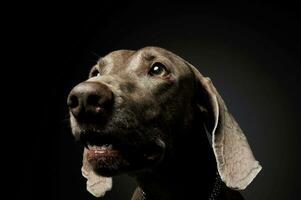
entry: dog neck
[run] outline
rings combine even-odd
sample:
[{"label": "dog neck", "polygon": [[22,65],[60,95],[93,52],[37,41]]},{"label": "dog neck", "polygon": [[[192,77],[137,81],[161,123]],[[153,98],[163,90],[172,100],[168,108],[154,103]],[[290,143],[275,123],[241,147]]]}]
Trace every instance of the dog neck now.
[{"label": "dog neck", "polygon": [[151,169],[142,171],[133,175],[137,181],[139,186],[136,190],[131,200],[154,200],[158,199],[162,200],[177,199],[194,199],[196,196],[199,199],[217,199],[223,187],[223,185],[217,173],[215,158],[206,134],[200,125],[197,124],[192,127],[186,127],[182,129],[178,129],[176,133],[177,137],[170,152],[166,155],[164,160],[157,166]]},{"label": "dog neck", "polygon": [[[153,175],[150,173],[150,175],[137,178],[139,185],[136,189],[133,195],[132,200],[158,200],[185,199],[194,199],[196,196],[198,199],[219,200],[221,195],[223,192],[224,186],[220,179],[221,178],[217,175],[213,184],[198,184],[199,182],[195,180],[180,180],[184,183],[173,183],[165,179],[165,177],[158,177],[158,175]],[[190,181],[190,183],[185,184],[186,181]],[[177,178],[171,178],[172,180]]]}]

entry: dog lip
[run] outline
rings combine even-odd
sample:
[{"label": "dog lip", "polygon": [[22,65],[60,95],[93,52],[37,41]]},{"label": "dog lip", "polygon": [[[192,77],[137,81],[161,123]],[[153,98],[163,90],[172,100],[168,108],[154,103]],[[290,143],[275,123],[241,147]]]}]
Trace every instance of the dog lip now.
[{"label": "dog lip", "polygon": [[89,150],[96,150],[97,151],[109,149],[109,150],[113,149],[113,145],[111,144],[104,144],[100,146],[95,145],[91,145],[89,144],[87,145]]},{"label": "dog lip", "polygon": [[114,145],[114,147],[121,146],[119,145],[123,144],[119,138],[113,135],[103,134],[100,132],[87,132],[79,134],[81,135],[79,139],[81,143],[85,145],[86,148],[88,149],[94,146],[107,146]]}]

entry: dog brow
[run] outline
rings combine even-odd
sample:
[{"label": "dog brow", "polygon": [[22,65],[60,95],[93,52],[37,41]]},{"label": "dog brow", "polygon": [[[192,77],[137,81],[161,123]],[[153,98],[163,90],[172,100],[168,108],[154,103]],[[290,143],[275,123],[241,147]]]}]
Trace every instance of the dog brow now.
[{"label": "dog brow", "polygon": [[145,52],[142,56],[143,59],[147,61],[151,61],[155,59],[157,57],[153,54],[148,52],[146,54]]},{"label": "dog brow", "polygon": [[104,66],[108,63],[102,58],[104,57],[99,58],[99,60],[97,62],[97,66],[100,67]]}]

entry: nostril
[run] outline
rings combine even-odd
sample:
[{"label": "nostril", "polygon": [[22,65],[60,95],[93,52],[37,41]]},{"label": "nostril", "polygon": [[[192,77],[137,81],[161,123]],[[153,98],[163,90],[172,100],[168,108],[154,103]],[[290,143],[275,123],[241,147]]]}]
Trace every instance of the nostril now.
[{"label": "nostril", "polygon": [[93,106],[95,107],[99,107],[100,105],[100,101],[101,97],[98,95],[89,95],[87,98],[87,105]]},{"label": "nostril", "polygon": [[78,107],[79,103],[79,101],[77,97],[78,96],[72,95],[68,98],[67,106],[68,104],[69,108],[74,108]]}]

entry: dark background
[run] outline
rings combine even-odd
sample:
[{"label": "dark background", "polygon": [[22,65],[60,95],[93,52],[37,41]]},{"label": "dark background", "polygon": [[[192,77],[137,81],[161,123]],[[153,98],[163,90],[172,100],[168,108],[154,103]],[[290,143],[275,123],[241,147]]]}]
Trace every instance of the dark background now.
[{"label": "dark background", "polygon": [[[9,137],[1,141],[11,146],[4,151],[4,165],[9,169],[2,174],[12,177],[6,184],[12,191],[9,199],[17,198],[30,199],[94,199],[85,189],[85,179],[81,177],[81,150],[69,131],[67,109],[65,104],[68,93],[74,85],[86,79],[90,68],[99,57],[118,49],[138,49],[145,46],[154,45],[166,48],[179,55],[199,68],[202,73],[211,78],[244,131],[256,157],[262,163],[263,169],[256,179],[242,194],[248,199],[299,199],[297,195],[300,189],[300,137],[297,126],[300,121],[299,69],[300,63],[300,7],[293,2],[267,4],[261,3],[222,3],[200,4],[176,3],[164,4],[151,1],[145,2],[138,1],[121,3],[102,3],[96,5],[71,4],[67,5],[55,4],[20,4],[10,5],[8,13],[2,14],[5,52],[10,54],[8,64],[2,65],[9,70],[6,74],[10,81],[3,81],[3,99],[14,106],[2,106],[9,111],[5,115],[5,123],[11,129],[2,135]],[[105,199],[129,199],[135,183],[124,176],[115,179],[112,192],[108,193]]]}]

